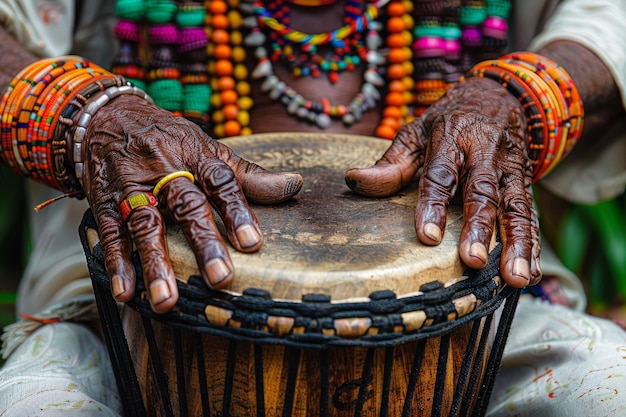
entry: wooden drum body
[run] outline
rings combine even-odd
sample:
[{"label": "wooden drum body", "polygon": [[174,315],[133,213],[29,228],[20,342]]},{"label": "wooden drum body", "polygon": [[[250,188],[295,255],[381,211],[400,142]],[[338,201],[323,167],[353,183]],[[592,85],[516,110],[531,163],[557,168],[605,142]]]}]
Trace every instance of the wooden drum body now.
[{"label": "wooden drum body", "polygon": [[323,134],[280,133],[228,139],[224,141],[241,156],[272,170],[301,172],[305,182],[301,193],[288,203],[268,207],[254,206],[266,241],[258,254],[244,254],[230,250],[237,272],[232,286],[226,291],[209,291],[199,276],[194,257],[178,227],[171,226],[167,234],[170,254],[179,283],[180,301],[172,312],[160,315],[151,312],[141,281],[135,299],[120,310],[111,296],[101,248],[90,212],[84,218],[81,233],[105,333],[127,415],[250,416],[381,416],[480,415],[484,413],[519,293],[503,285],[496,273],[500,246],[494,243],[489,269],[470,271],[461,262],[457,250],[461,224],[460,207],[451,207],[443,244],[431,248],[418,242],[414,228],[416,182],[392,198],[370,199],[354,195],[344,184],[345,169],[372,164],[389,147],[389,141],[359,136]]}]

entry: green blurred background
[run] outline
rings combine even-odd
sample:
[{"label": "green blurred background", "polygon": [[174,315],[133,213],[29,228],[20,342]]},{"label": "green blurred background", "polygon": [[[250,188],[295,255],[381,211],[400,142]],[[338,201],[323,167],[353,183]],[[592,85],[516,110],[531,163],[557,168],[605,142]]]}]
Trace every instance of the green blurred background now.
[{"label": "green blurred background", "polygon": [[3,165],[0,165],[0,188],[2,196],[0,200],[0,331],[6,325],[15,321],[15,310],[16,290],[30,250],[30,243],[27,238],[28,233],[27,210],[24,191],[24,179]]}]

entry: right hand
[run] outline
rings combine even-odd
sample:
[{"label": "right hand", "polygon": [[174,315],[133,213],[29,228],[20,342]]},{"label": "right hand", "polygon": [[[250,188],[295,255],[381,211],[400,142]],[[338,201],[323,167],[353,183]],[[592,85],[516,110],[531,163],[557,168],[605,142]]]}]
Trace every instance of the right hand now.
[{"label": "right hand", "polygon": [[429,245],[437,245],[441,242],[446,225],[446,209],[459,189],[462,194],[463,204],[463,224],[459,245],[460,256],[466,265],[479,269],[486,266],[488,259],[488,249],[495,230],[499,231],[503,246],[500,264],[502,278],[511,286],[520,288],[538,283],[541,279],[539,225],[533,202],[531,185],[532,169],[528,156],[525,116],[518,100],[496,81],[477,77],[458,84],[436,103],[429,107],[424,114],[399,132],[388,150],[373,167],[347,170],[346,182],[357,194],[375,197],[392,195],[403,187],[423,168],[420,179],[418,199],[415,212],[415,229],[420,242]]}]

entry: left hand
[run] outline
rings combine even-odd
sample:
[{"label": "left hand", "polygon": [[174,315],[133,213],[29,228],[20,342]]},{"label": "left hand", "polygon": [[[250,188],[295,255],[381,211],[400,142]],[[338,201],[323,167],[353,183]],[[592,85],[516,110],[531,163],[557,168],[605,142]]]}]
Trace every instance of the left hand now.
[{"label": "left hand", "polygon": [[[299,192],[303,182],[299,173],[273,173],[236,155],[230,148],[210,137],[193,123],[131,95],[122,95],[104,106],[93,116],[84,141],[84,191],[98,225],[107,271],[111,278],[113,296],[120,302],[129,301],[134,295],[136,278],[132,262],[133,245],[139,254],[148,298],[154,311],[160,313],[169,311],[178,301],[178,289],[166,242],[166,215],[180,227],[195,255],[199,271],[208,287],[216,289],[227,287],[233,279],[235,271],[225,242],[214,218],[213,211],[220,216],[230,244],[238,251],[248,253],[258,251],[263,243],[259,222],[248,203],[273,204],[287,200]],[[156,195],[151,198],[158,200],[158,207],[145,201],[124,215],[120,205],[133,197],[149,196],[153,191]],[[188,177],[176,177],[164,183],[160,181],[169,174],[182,171],[192,176],[193,181]],[[157,193],[155,184],[164,184]]]},{"label": "left hand", "polygon": [[460,186],[463,202],[463,224],[460,240],[460,255],[464,263],[473,268],[482,268],[486,265],[489,245],[497,224],[503,246],[500,264],[501,276],[508,284],[519,288],[538,283],[541,278],[539,259],[540,250],[538,220],[533,205],[531,184],[532,168],[527,155],[526,120],[519,101],[497,82],[482,78],[472,78],[458,84],[421,116],[399,132],[390,147],[374,166],[362,169],[354,168],[347,171],[345,177],[347,185],[358,194],[377,197],[392,195],[405,186],[422,166],[415,217],[415,227],[418,238],[423,244],[434,245],[440,244],[445,229],[447,208]]}]

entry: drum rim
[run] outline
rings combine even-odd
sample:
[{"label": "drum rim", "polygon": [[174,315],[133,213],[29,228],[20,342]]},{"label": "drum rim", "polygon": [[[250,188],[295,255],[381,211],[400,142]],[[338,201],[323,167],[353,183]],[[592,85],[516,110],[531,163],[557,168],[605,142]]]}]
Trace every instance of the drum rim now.
[{"label": "drum rim", "polygon": [[[310,348],[329,346],[388,346],[445,334],[468,322],[484,317],[498,309],[502,302],[514,293],[514,289],[504,284],[499,275],[499,260],[502,246],[499,242],[489,255],[488,265],[482,270],[466,269],[463,279],[454,279],[444,285],[438,281],[423,284],[420,292],[399,297],[392,291],[375,291],[368,299],[334,301],[325,295],[310,294],[301,302],[272,299],[268,291],[250,288],[238,294],[231,291],[209,289],[198,275],[191,276],[188,284],[178,281],[180,301],[171,312],[160,314],[154,313],[147,299],[138,253],[133,253],[133,262],[137,276],[137,287],[133,299],[125,304],[145,317],[165,323],[170,326],[245,341]],[[87,234],[97,231],[93,214],[87,209],[81,224],[80,233],[93,284],[109,290],[110,279],[104,266],[104,253],[98,240],[93,247],[88,244]],[[458,300],[473,300],[468,308]]]}]

